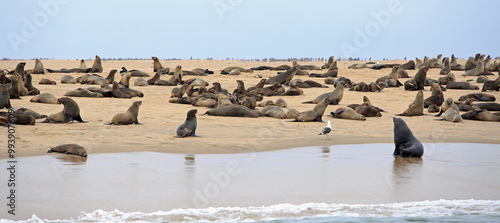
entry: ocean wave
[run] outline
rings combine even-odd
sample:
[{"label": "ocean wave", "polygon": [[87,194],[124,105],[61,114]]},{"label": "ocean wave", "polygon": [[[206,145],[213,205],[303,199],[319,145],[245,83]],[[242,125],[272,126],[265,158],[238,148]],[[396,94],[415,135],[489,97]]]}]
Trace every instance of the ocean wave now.
[{"label": "ocean wave", "polygon": [[73,222],[258,222],[288,219],[323,218],[328,217],[346,217],[363,218],[368,217],[372,218],[383,217],[427,217],[470,216],[500,216],[500,200],[436,200],[434,201],[424,201],[383,204],[360,204],[362,205],[344,204],[306,203],[301,205],[281,204],[269,206],[253,207],[225,207],[198,209],[175,209],[168,211],[161,211],[149,213],[135,212],[122,212],[118,210],[111,211],[97,210],[91,213],[84,213],[76,219],[66,220],[53,220],[41,219],[34,215],[32,218],[25,221],[10,221],[3,219],[0,222],[64,222],[68,221]]}]

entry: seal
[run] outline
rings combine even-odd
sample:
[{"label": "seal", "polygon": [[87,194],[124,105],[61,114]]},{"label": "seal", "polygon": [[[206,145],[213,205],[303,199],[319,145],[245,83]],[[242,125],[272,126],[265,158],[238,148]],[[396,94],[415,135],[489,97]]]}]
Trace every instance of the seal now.
[{"label": "seal", "polygon": [[85,61],[86,60],[81,59],[80,62],[79,68],[82,69],[86,70],[87,68]]},{"label": "seal", "polygon": [[134,85],[137,86],[148,86],[148,85],[147,81],[143,78],[141,77],[139,77],[134,80]]},{"label": "seal", "polygon": [[267,106],[265,107],[261,110],[264,115],[270,117],[280,119],[284,119],[286,115],[284,111],[281,107],[270,105],[272,106]]},{"label": "seal", "polygon": [[132,104],[126,112],[117,114],[114,116],[109,124],[120,125],[139,124],[138,119],[139,106],[142,105],[142,101],[136,101],[132,103]]},{"label": "seal", "polygon": [[333,85],[335,81],[336,80],[332,77],[327,77],[324,79],[324,83],[328,85]]},{"label": "seal", "polygon": [[176,87],[172,89],[171,94],[171,98],[174,97],[180,98],[183,97],[183,96],[186,92],[187,88],[187,84],[185,84],[180,87]]},{"label": "seal", "polygon": [[42,62],[40,60],[36,59],[35,60],[35,66],[33,70],[30,72],[33,74],[44,74],[48,73],[44,67]]},{"label": "seal", "polygon": [[234,69],[232,70],[227,74],[232,75],[240,75],[241,73],[241,71],[237,69]]},{"label": "seal", "polygon": [[438,83],[441,85],[446,85],[450,82],[452,81],[456,81],[456,78],[454,74],[450,72],[444,77],[442,77],[438,78]]},{"label": "seal", "polygon": [[77,82],[77,81],[73,76],[69,75],[65,75],[61,77],[61,83],[64,84],[76,84]]},{"label": "seal", "polygon": [[163,67],[158,58],[154,56],[151,57],[154,63],[153,69],[155,73],[156,72],[162,69],[163,69]]},{"label": "seal", "polygon": [[318,121],[322,122],[322,117],[328,105],[332,103],[333,101],[332,97],[326,96],[313,108],[313,110],[308,111],[299,113],[295,119],[295,121],[305,122]]},{"label": "seal", "polygon": [[276,100],[275,105],[282,108],[287,108],[287,103],[281,98],[280,98]]},{"label": "seal", "polygon": [[356,120],[360,120],[365,121],[366,119],[363,115],[358,113],[351,108],[349,107],[341,107],[343,108],[338,108],[335,112],[331,112],[331,115],[334,117],[338,118]]},{"label": "seal", "polygon": [[116,69],[112,69],[109,73],[107,77],[104,79],[107,80],[108,84],[112,84],[114,82],[114,78],[117,71]]},{"label": "seal", "polygon": [[485,82],[481,91],[484,92],[489,90],[498,91],[500,90],[500,70],[499,72],[499,77],[495,80],[491,81],[487,81]]},{"label": "seal", "polygon": [[12,87],[8,88],[8,92],[10,99],[21,99],[20,96],[22,96],[19,87],[19,83],[20,79],[21,79],[19,75],[15,75],[11,80],[11,86]]},{"label": "seal", "polygon": [[285,72],[272,77],[266,80],[265,84],[275,84],[273,83],[283,84],[288,81],[291,81],[299,69],[300,68],[297,64],[296,66],[294,66],[290,69]]},{"label": "seal", "polygon": [[380,109],[376,108],[378,107],[370,106],[360,106],[356,107],[355,111],[360,114],[364,116],[365,117],[381,117],[382,115]]},{"label": "seal", "polygon": [[423,67],[419,69],[413,79],[409,80],[404,83],[404,86],[405,90],[412,90],[410,91],[419,90],[423,90],[426,78],[427,72],[430,69],[427,67]]},{"label": "seal", "polygon": [[477,85],[473,85],[467,82],[450,81],[446,86],[446,89],[455,89],[472,90],[479,90],[479,87]]},{"label": "seal", "polygon": [[246,97],[241,103],[241,105],[247,107],[251,109],[255,109],[256,105],[256,99],[253,97]]},{"label": "seal", "polygon": [[434,104],[431,104],[428,108],[428,112],[431,113],[436,113],[440,111],[440,107]]},{"label": "seal", "polygon": [[223,89],[220,83],[218,82],[214,82],[212,83],[213,87],[209,89],[208,90],[209,93],[223,94],[227,95],[230,93],[226,90],[228,89]]},{"label": "seal", "polygon": [[196,136],[195,131],[196,133],[197,123],[197,119],[196,117],[197,109],[192,109],[187,112],[187,116],[185,122],[178,127],[176,131],[177,136],[181,138],[191,136]]},{"label": "seal", "polygon": [[267,101],[259,103],[258,106],[259,107],[261,107],[272,106],[270,105],[275,106],[275,103],[273,101],[269,100],[267,100]]},{"label": "seal", "polygon": [[423,115],[424,105],[423,92],[421,91],[419,91],[416,96],[415,100],[414,101],[403,113],[399,114],[396,115],[398,116],[419,116]]},{"label": "seal", "polygon": [[253,90],[263,88],[265,85],[265,83],[267,79],[264,78],[260,80],[259,83],[258,83],[254,86],[250,87],[245,91],[249,92]]},{"label": "seal", "polygon": [[330,66],[327,72],[325,73],[317,74],[319,73],[312,73],[308,76],[311,77],[337,77],[338,73],[338,70],[337,61],[334,61]]},{"label": "seal", "polygon": [[10,98],[9,93],[7,89],[4,85],[0,85],[0,109],[5,108],[9,109],[12,108],[10,101]]},{"label": "seal", "polygon": [[283,94],[286,95],[291,96],[295,96],[302,95],[303,94],[303,90],[293,84],[290,84],[290,89],[289,89]]},{"label": "seal", "polygon": [[32,85],[32,75],[30,74],[26,74],[26,80],[24,84],[24,86],[27,90],[28,91],[28,95],[36,95],[40,94],[40,90],[39,90]]},{"label": "seal", "polygon": [[251,68],[249,69],[253,70],[273,70],[274,68],[275,67],[267,66],[260,66]]},{"label": "seal", "polygon": [[415,61],[411,60],[403,64],[399,65],[399,68],[402,70],[414,70],[415,68]]},{"label": "seal", "polygon": [[321,69],[327,69],[333,64],[334,60],[334,56],[330,56],[328,60],[325,64],[321,66]]},{"label": "seal", "polygon": [[73,99],[66,97],[62,97],[64,98],[59,98],[56,102],[61,103],[64,105],[63,111],[60,112],[55,114],[50,115],[47,119],[42,122],[44,123],[67,123],[75,121],[75,120],[79,122],[86,122],[84,121],[83,121],[80,115],[80,110],[78,105]]},{"label": "seal", "polygon": [[281,65],[273,68],[274,71],[288,70],[291,69],[291,66],[284,64],[286,65]]},{"label": "seal", "polygon": [[473,93],[465,95],[464,95],[459,98],[459,101],[464,101],[468,99],[472,99],[474,101],[495,101],[496,99],[494,95],[483,93]]},{"label": "seal", "polygon": [[416,157],[421,158],[424,152],[424,148],[422,144],[413,134],[403,119],[395,117],[393,117],[394,129],[394,139],[395,149],[393,154],[394,156],[409,157]]},{"label": "seal", "polygon": [[15,115],[14,119],[10,118],[9,116],[9,112],[0,112],[0,125],[14,124],[27,125],[35,125],[36,121],[34,116],[27,114],[20,114],[16,112]]},{"label": "seal", "polygon": [[132,75],[130,72],[128,72],[124,74],[121,79],[119,83],[120,84],[125,87],[128,88],[130,85],[131,74]]},{"label": "seal", "polygon": [[131,95],[128,94],[124,92],[120,91],[119,87],[117,82],[116,81],[113,83],[112,90],[112,96],[116,98],[131,98]]},{"label": "seal", "polygon": [[[121,74],[124,75],[127,73],[131,73],[129,74],[133,77],[150,77],[150,75],[145,72],[139,70],[133,69],[132,70],[128,70],[125,72]],[[124,70],[126,70],[126,68],[124,67],[121,68]]]},{"label": "seal", "polygon": [[239,105],[229,105],[227,106],[226,106],[209,110],[205,113],[206,115],[215,116],[222,116],[241,117],[247,117],[256,118],[260,117],[258,113],[252,110],[247,107]]},{"label": "seal", "polygon": [[36,119],[42,118],[46,118],[48,116],[46,115],[42,115],[39,113],[27,108],[20,108],[16,110],[16,115],[19,114],[30,115],[32,116]]},{"label": "seal", "polygon": [[375,83],[386,82],[389,87],[398,87],[403,85],[398,81],[399,74],[398,76],[398,73],[399,68],[398,66],[394,66],[396,67],[393,67],[391,72],[389,75],[382,77],[378,78],[375,82]]},{"label": "seal", "polygon": [[500,111],[500,104],[498,103],[490,102],[486,102],[488,103],[475,103],[474,105],[477,107],[481,109],[484,109],[490,111]]},{"label": "seal", "polygon": [[50,147],[50,151],[49,149],[47,153],[50,153],[55,152],[73,155],[79,155],[77,156],[87,157],[87,152],[85,148],[79,145],[75,144],[65,144],[54,147]]},{"label": "seal", "polygon": [[228,74],[232,71],[234,70],[238,70],[241,74],[241,72],[251,73],[255,72],[251,69],[247,69],[240,67],[227,67],[222,70],[221,69],[221,74]]},{"label": "seal", "polygon": [[483,109],[476,109],[467,112],[461,115],[463,116],[460,116],[464,119],[472,120],[489,121],[493,121],[497,122],[500,121],[500,116],[497,116],[487,110]]},{"label": "seal", "polygon": [[424,100],[424,107],[427,108],[432,104],[434,104],[440,107],[444,100],[444,96],[440,86],[436,83],[433,83],[431,87],[432,95]]},{"label": "seal", "polygon": [[39,84],[44,85],[57,85],[57,84],[56,82],[49,79],[44,79],[46,78],[42,79],[41,79],[39,83]]},{"label": "seal", "polygon": [[341,101],[343,97],[344,87],[344,82],[340,82],[337,86],[333,91],[329,93],[325,93],[315,98],[314,100],[310,101],[303,102],[303,104],[306,103],[311,103],[316,104],[322,101],[323,101],[324,98],[329,97],[332,105],[336,105]]},{"label": "seal", "polygon": [[103,70],[101,62],[101,58],[97,55],[96,54],[91,70],[91,72],[100,73],[102,73]]},{"label": "seal", "polygon": [[295,119],[299,113],[296,109],[292,108],[290,108],[285,115],[285,119]]},{"label": "seal", "polygon": [[460,115],[458,106],[454,103],[452,98],[447,98],[445,102],[443,102],[447,105],[442,107],[447,107],[446,111],[444,113],[444,118],[440,120],[444,120],[454,122],[460,122],[462,121],[462,117]]},{"label": "seal", "polygon": [[99,93],[89,91],[89,90],[81,88],[77,88],[77,89],[69,91],[66,92],[65,96],[72,97],[94,97],[99,98],[103,97],[103,95]]},{"label": "seal", "polygon": [[30,101],[31,102],[45,103],[52,104],[57,104],[57,98],[53,95],[50,93],[42,93],[32,98]]}]

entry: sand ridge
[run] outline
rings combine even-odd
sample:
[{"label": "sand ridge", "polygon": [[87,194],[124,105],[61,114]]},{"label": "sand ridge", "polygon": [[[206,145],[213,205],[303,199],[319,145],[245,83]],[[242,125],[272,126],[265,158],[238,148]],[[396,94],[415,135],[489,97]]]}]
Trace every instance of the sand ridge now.
[{"label": "sand ridge", "polygon": [[[209,108],[198,107],[198,120],[197,137],[181,138],[174,138],[176,128],[184,122],[188,110],[195,108],[190,105],[168,103],[173,86],[151,86],[139,87],[132,84],[131,88],[142,91],[146,95],[142,98],[123,99],[113,98],[73,98],[79,105],[82,118],[89,123],[55,124],[40,123],[45,119],[38,119],[35,126],[16,126],[17,147],[16,156],[40,155],[46,153],[49,147],[67,143],[76,143],[85,147],[90,155],[96,153],[147,151],[175,153],[233,153],[274,150],[310,146],[319,146],[336,144],[389,143],[393,142],[393,128],[392,117],[402,112],[415,99],[416,91],[406,91],[402,88],[386,88],[381,93],[345,91],[343,100],[337,105],[329,105],[323,118],[324,123],[317,122],[303,123],[266,117],[256,118],[218,117],[203,115]],[[403,117],[415,135],[424,143],[443,142],[500,143],[498,136],[499,122],[464,121],[459,123],[439,121],[425,110],[423,116],[413,117]],[[237,76],[221,75],[219,71],[228,66],[238,66],[249,68],[263,65],[274,66],[292,63],[282,62],[254,62],[223,60],[160,60],[163,66],[173,68],[177,65],[181,65],[185,71],[195,68],[205,68],[213,70],[215,74],[199,77],[211,83],[216,81],[221,83],[222,87],[231,92],[236,88],[236,80],[243,80],[247,88],[258,83],[260,79],[253,76],[260,75],[265,78],[276,75],[277,71],[256,71],[252,73],[242,73]],[[362,103],[362,98],[366,95],[374,105],[385,110],[381,117],[369,118],[365,121],[344,120],[330,117],[329,113],[342,106],[355,103]],[[91,86],[76,84],[59,84],[63,73],[53,73],[45,75],[33,75],[33,85],[43,93],[48,92],[62,98],[66,92],[81,87],[85,88]],[[371,82],[390,73],[390,69],[375,70],[369,69],[347,69],[353,62],[338,62],[339,70],[338,77],[346,77],[355,82]],[[302,103],[334,89],[330,84],[329,88],[313,88],[303,89],[304,94],[299,96],[281,96],[265,97],[264,100],[276,100],[281,97],[287,102],[289,108],[295,108],[300,112],[312,109],[315,105]],[[124,66],[128,69],[139,69],[153,76],[153,60],[102,60],[104,70],[101,75],[105,77],[113,69],[119,69]],[[115,114],[125,112],[132,103],[142,99],[138,120],[144,125],[113,126],[105,125]],[[15,108],[26,107],[47,115],[62,111],[63,105],[32,103],[28,101],[34,96],[25,96],[20,100],[10,100]],[[44,67],[54,69],[79,67],[79,60],[42,60]],[[445,98],[450,97],[457,101],[460,96],[481,90],[446,90],[444,94]],[[329,119],[332,123],[331,141],[318,134],[326,125]],[[0,61],[0,69],[14,69],[19,60]],[[478,85],[481,89],[482,85],[475,82],[476,77],[462,77],[463,71],[452,71],[459,81],[473,79],[472,84]],[[57,85],[39,85],[38,83],[43,77],[57,82]],[[439,69],[430,69],[427,78],[439,79]],[[311,78],[304,76],[294,76],[303,80],[314,80],[323,84],[323,78]],[[34,67],[35,60],[25,60],[27,69]],[[298,62],[303,65],[308,64],[320,66],[325,62]],[[406,63],[402,59],[392,61],[378,61],[382,63]],[[424,99],[431,95],[430,87],[425,87]],[[416,74],[417,70],[408,70],[410,77]],[[500,92],[487,92],[499,98]],[[70,73],[76,78],[85,74]],[[91,67],[93,61],[86,61],[87,67]],[[118,72],[114,79],[119,81],[121,77]],[[7,154],[1,153],[0,158],[6,158]],[[6,139],[2,136],[0,143],[4,143]],[[465,59],[458,62],[464,65]],[[400,82],[408,80],[401,77]],[[494,79],[497,75],[488,77]],[[188,79],[194,76],[184,76]],[[166,80],[168,76],[161,76]]]}]

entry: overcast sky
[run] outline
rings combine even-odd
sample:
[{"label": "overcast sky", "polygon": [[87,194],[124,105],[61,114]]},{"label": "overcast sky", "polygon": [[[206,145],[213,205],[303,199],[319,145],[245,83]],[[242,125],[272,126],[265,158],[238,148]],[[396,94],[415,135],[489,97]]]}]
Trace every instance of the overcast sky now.
[{"label": "overcast sky", "polygon": [[216,59],[235,58],[251,58],[328,57],[332,55],[338,58],[355,57],[378,59],[387,58],[396,59],[432,56],[442,53],[447,57],[453,53],[460,57],[468,57],[478,52],[500,57],[500,1],[465,1],[455,0],[439,1],[423,0],[415,1],[381,0],[351,1],[309,0],[305,1],[281,0],[171,0],[167,1],[137,0],[104,1],[100,0],[54,0],[22,1],[0,0],[2,12],[0,16],[0,58],[22,59],[39,58],[71,59],[92,58],[96,55],[106,58],[149,58],[154,55],[160,58],[212,58]]}]

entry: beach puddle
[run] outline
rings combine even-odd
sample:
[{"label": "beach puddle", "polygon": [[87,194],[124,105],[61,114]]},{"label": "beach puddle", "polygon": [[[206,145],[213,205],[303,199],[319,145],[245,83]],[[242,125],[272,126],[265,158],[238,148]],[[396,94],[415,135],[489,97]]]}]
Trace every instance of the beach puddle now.
[{"label": "beach puddle", "polygon": [[[4,215],[8,210],[2,210],[2,218],[17,219],[30,219],[33,214],[42,219],[76,219],[84,212],[98,215],[102,212],[117,216],[115,209],[123,213],[148,213],[160,211],[167,212],[176,209],[185,211],[190,209],[207,210],[211,207],[257,207],[289,204],[295,208],[305,204],[345,204],[338,210],[347,210],[345,216],[359,216],[348,214],[351,208],[355,214],[361,211],[355,205],[401,204],[405,202],[469,200],[494,200],[496,207],[492,212],[500,215],[500,177],[500,145],[490,144],[466,144],[433,143],[424,145],[427,150],[421,159],[392,157],[394,144],[337,145],[328,147],[311,147],[265,152],[237,154],[171,154],[147,152],[104,154],[91,154],[86,158],[53,153],[42,156],[18,157],[17,194],[16,218]],[[284,214],[285,218],[313,217],[315,212],[326,214],[313,208],[308,213]],[[245,217],[252,220],[252,215],[261,215],[266,212],[265,208]],[[389,211],[380,211],[382,216],[398,216]],[[1,183],[0,191],[8,191],[6,184]],[[2,182],[8,181],[2,173]]]}]

